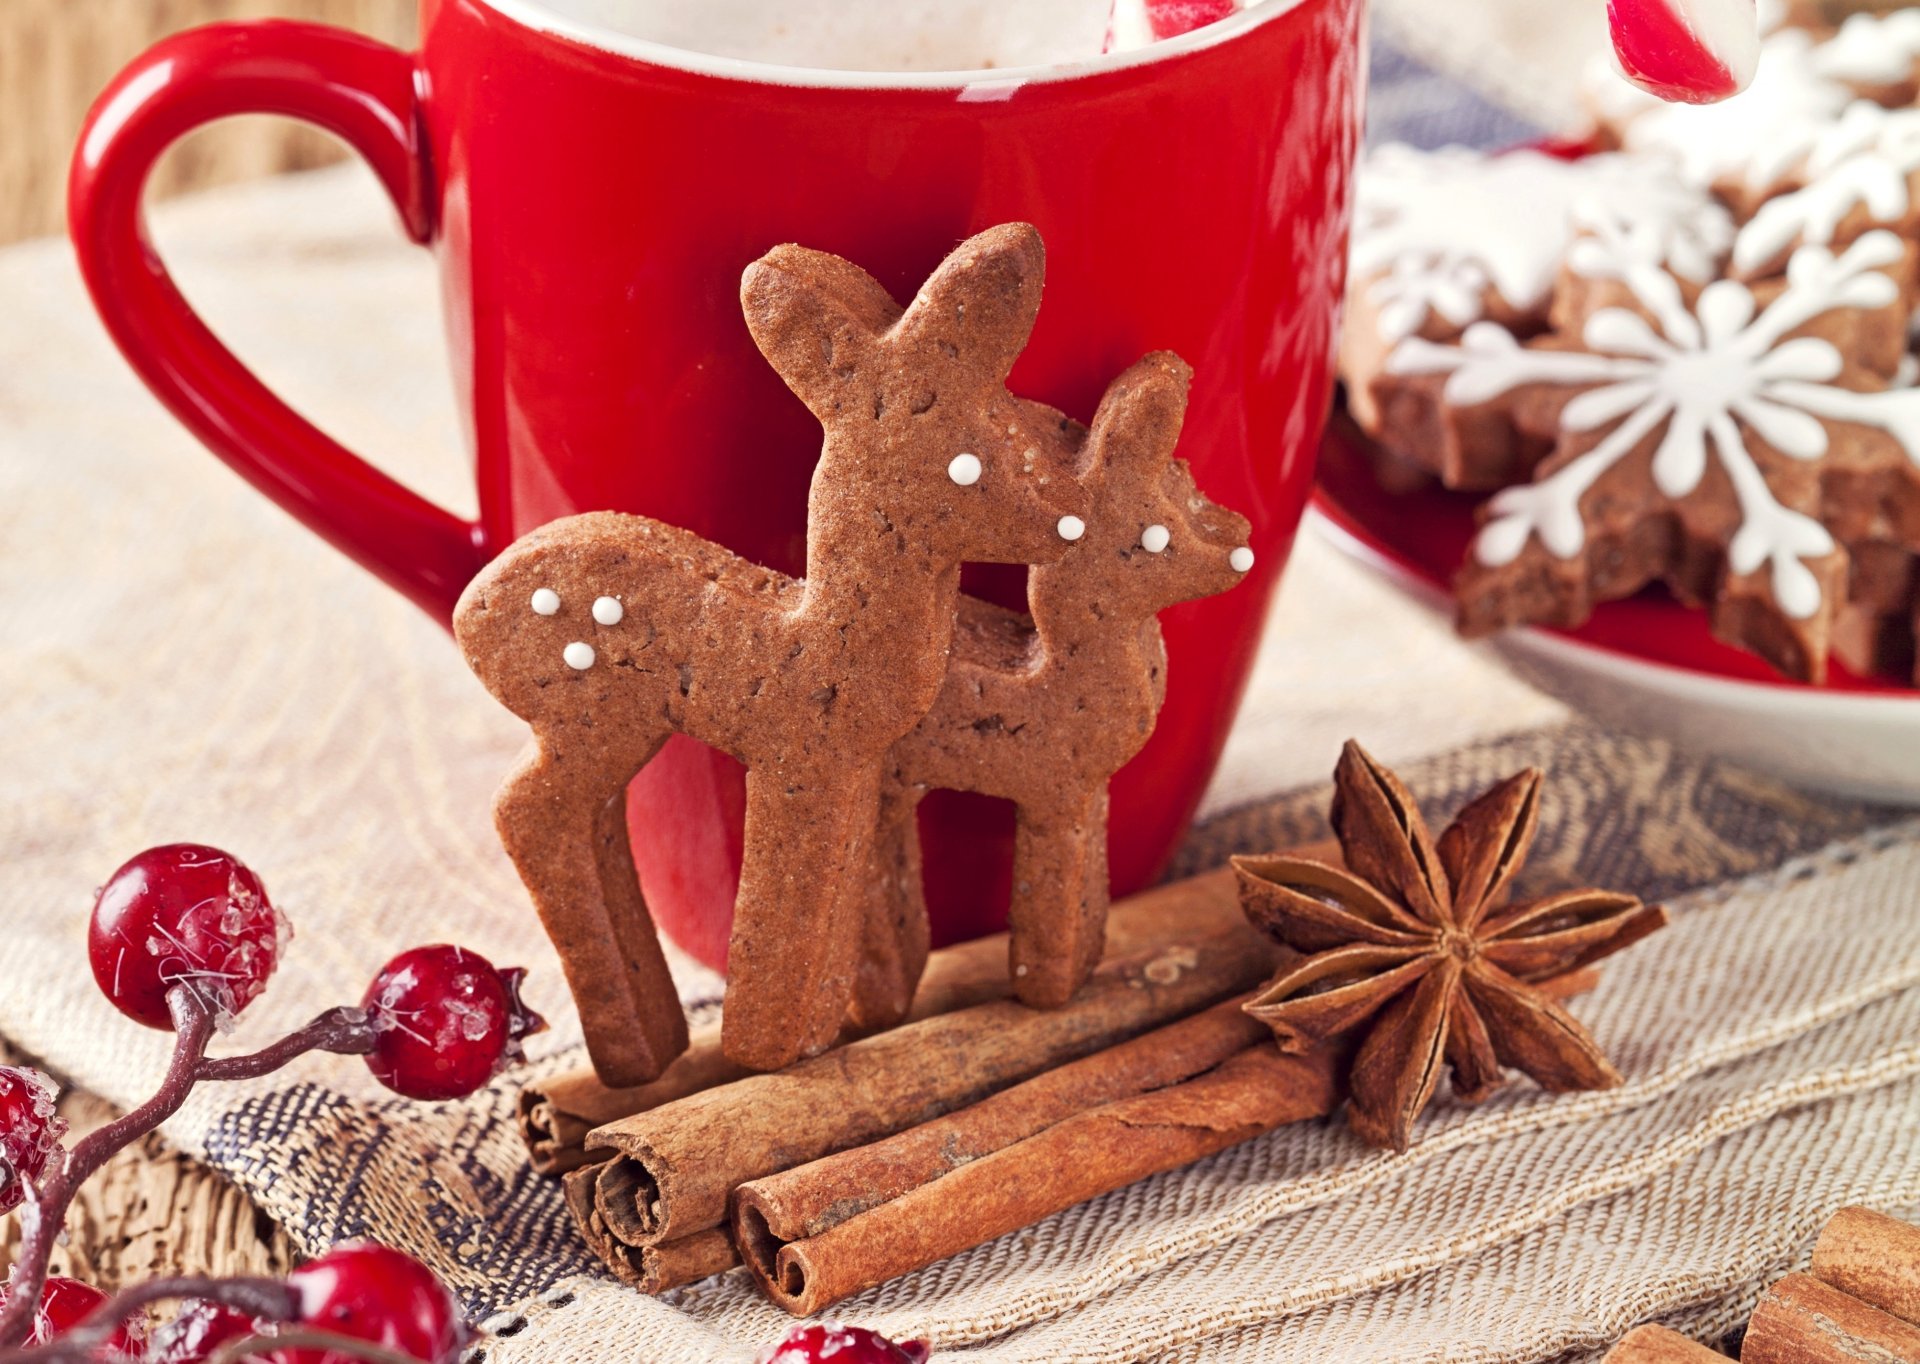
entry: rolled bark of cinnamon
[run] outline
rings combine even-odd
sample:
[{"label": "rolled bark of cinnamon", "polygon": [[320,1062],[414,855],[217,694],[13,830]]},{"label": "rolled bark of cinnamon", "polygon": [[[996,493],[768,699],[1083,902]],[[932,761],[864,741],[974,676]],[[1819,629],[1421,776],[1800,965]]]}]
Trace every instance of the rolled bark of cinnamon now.
[{"label": "rolled bark of cinnamon", "polygon": [[736,1244],[761,1281],[771,1287],[779,1246],[811,1237],[1082,1112],[1194,1078],[1267,1037],[1265,1025],[1242,1012],[1245,994],[1175,1023],[1029,1079],[973,1105],[882,1140],[742,1185],[735,1193],[732,1215]]},{"label": "rolled bark of cinnamon", "polygon": [[[979,1005],[897,1028],[781,1071],[746,1078],[602,1127],[588,1137],[588,1149],[614,1153],[597,1180],[594,1204],[610,1235],[631,1246],[656,1245],[723,1223],[732,1191],[743,1183],[890,1135],[981,1099],[998,1090],[1255,987],[1273,970],[1276,949],[1242,920],[1223,933],[1163,947],[1104,965],[1074,1001],[1057,1010],[1035,1011],[1010,1000]],[[1196,910],[1233,895],[1231,880],[1213,878],[1172,888]]]},{"label": "rolled bark of cinnamon", "polygon": [[1741,1358],[1745,1364],[1920,1364],[1920,1328],[1867,1304],[1810,1275],[1794,1274],[1778,1282],[1762,1296],[1746,1331]]},{"label": "rolled bark of cinnamon", "polygon": [[1920,1228],[1861,1206],[1841,1209],[1825,1226],[1813,1252],[1812,1273],[1818,1279],[1860,1301],[1911,1324],[1920,1325]]},{"label": "rolled bark of cinnamon", "polygon": [[651,1296],[730,1270],[741,1262],[726,1228],[714,1228],[656,1246],[630,1246],[611,1236],[594,1207],[594,1190],[602,1166],[596,1165],[573,1170],[564,1180],[566,1202],[591,1251],[611,1269],[620,1280]]},{"label": "rolled bark of cinnamon", "polygon": [[1665,1327],[1649,1325],[1637,1328],[1622,1339],[1605,1357],[1604,1364],[1727,1364],[1725,1356]]},{"label": "rolled bark of cinnamon", "polygon": [[[584,1139],[594,1129],[745,1077],[749,1073],[722,1057],[718,1022],[695,1031],[688,1050],[651,1084],[629,1088],[609,1088],[587,1066],[526,1087],[519,1099],[520,1127],[536,1173],[559,1175],[590,1163]],[[1133,896],[1112,906],[1108,923],[1106,956],[1111,959],[1232,929],[1242,919],[1230,872],[1221,871]],[[914,1022],[1008,996],[1006,933],[933,951],[907,1022]],[[1318,844],[1309,853],[1325,852]]]},{"label": "rolled bark of cinnamon", "polygon": [[774,1247],[765,1283],[774,1301],[796,1316],[812,1315],[855,1293],[916,1270],[1148,1176],[1188,1164],[1283,1125],[1326,1114],[1340,1100],[1339,1058],[1331,1049],[1290,1057],[1264,1041],[1191,1080],[1079,1113],[809,1237]]}]

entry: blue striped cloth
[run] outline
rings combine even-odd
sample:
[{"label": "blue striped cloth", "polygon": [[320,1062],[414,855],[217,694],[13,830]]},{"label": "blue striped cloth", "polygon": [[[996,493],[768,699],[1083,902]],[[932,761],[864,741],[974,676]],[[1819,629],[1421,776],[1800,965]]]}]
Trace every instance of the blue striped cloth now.
[{"label": "blue striped cloth", "polygon": [[1372,50],[1368,143],[1402,142],[1425,149],[1455,144],[1482,148],[1506,146],[1540,137],[1542,130],[1487,100],[1457,80],[1427,68],[1383,40],[1375,40]]}]

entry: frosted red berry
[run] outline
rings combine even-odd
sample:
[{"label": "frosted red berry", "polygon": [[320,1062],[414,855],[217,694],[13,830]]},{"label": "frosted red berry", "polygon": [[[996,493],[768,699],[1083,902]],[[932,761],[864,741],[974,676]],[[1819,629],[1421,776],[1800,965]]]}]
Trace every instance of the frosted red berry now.
[{"label": "frosted red berry", "polygon": [[187,1303],[174,1318],[154,1332],[144,1358],[144,1364],[205,1364],[224,1344],[261,1333],[260,1325],[254,1319],[235,1309],[205,1300],[194,1300]]},{"label": "frosted red berry", "polygon": [[286,930],[257,876],[234,857],[217,849],[194,844],[173,844],[146,850],[117,870],[98,894],[89,931],[89,951],[95,979],[111,1001],[126,1015],[153,1028],[171,1029],[166,993],[176,984],[188,985],[217,1016],[235,1016],[261,994],[279,959]]},{"label": "frosted red berry", "polygon": [[435,1100],[463,1097],[478,1091],[503,1069],[523,1056],[522,1039],[546,1026],[518,997],[524,970],[499,970],[478,953],[444,944],[413,949],[393,959],[375,978],[363,1001],[378,1041],[366,1059],[376,1079],[389,1088],[414,1099]]},{"label": "frosted red berry", "polygon": [[[41,1346],[69,1332],[84,1321],[109,1300],[107,1294],[79,1280],[55,1276],[48,1278],[41,1292],[31,1331],[23,1344]],[[136,1315],[111,1336],[103,1349],[103,1357],[115,1354],[131,1358],[142,1358],[145,1345],[144,1322]],[[6,1303],[8,1289],[0,1286],[0,1307]]]},{"label": "frosted red berry", "polygon": [[798,1326],[760,1356],[759,1364],[925,1364],[931,1352],[923,1342],[911,1341],[897,1344],[865,1328],[826,1323]]},{"label": "frosted red berry", "polygon": [[1183,34],[1230,17],[1238,8],[1235,0],[1147,0],[1148,19],[1155,38],[1163,40]]},{"label": "frosted red berry", "polygon": [[[426,1364],[452,1364],[471,1336],[455,1300],[438,1278],[420,1262],[403,1253],[373,1242],[342,1245],[293,1272],[286,1281],[299,1301],[298,1326],[384,1346]],[[330,1350],[282,1350],[271,1356],[271,1364],[359,1364],[354,1357]]]},{"label": "frosted red berry", "polygon": [[56,1090],[42,1073],[28,1068],[0,1067],[0,1213],[17,1208],[27,1197],[29,1185],[41,1178],[67,1130],[67,1124],[56,1112]]}]

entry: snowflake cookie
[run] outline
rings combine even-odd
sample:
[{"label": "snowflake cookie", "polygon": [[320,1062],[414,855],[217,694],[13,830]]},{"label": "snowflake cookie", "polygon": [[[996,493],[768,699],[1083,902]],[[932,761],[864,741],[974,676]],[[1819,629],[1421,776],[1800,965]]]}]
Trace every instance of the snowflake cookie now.
[{"label": "snowflake cookie", "polygon": [[1575,245],[1580,269],[1617,285],[1617,303],[1570,310],[1548,335],[1527,341],[1493,322],[1476,323],[1454,344],[1411,338],[1392,351],[1385,369],[1395,377],[1439,385],[1439,405],[1460,417],[1531,403],[1536,424],[1551,426],[1553,446],[1530,480],[1493,495],[1456,585],[1462,631],[1477,635],[1524,621],[1577,626],[1596,604],[1662,581],[1682,600],[1710,608],[1716,634],[1760,654],[1788,677],[1823,679],[1836,617],[1848,599],[1849,543],[1920,531],[1920,391],[1897,386],[1912,298],[1913,251],[1892,232],[1872,230],[1841,250],[1810,243],[1792,252],[1784,278],[1755,284],[1725,278],[1696,289],[1621,247],[1619,234],[1588,237]]},{"label": "snowflake cookie", "polygon": [[[1667,158],[1606,153],[1572,161],[1528,149],[1492,156],[1455,147],[1431,152],[1390,145],[1370,154],[1359,172],[1350,266],[1349,304],[1340,362],[1351,412],[1364,429],[1406,453],[1437,452],[1428,467],[1452,487],[1497,487],[1516,472],[1513,450],[1455,434],[1437,445],[1416,435],[1395,439],[1396,416],[1382,411],[1379,381],[1387,356],[1409,337],[1450,342],[1477,321],[1488,320],[1524,337],[1547,329],[1556,281],[1576,234],[1600,224],[1618,233],[1644,258],[1698,284],[1714,278],[1733,238],[1731,218],[1704,190],[1680,181]],[[1424,427],[1420,413],[1407,419]]]},{"label": "snowflake cookie", "polygon": [[1920,109],[1889,109],[1863,99],[1847,107],[1836,121],[1823,128],[1794,175],[1800,187],[1767,200],[1739,230],[1730,259],[1737,276],[1753,279],[1777,273],[1793,249],[1801,244],[1844,245],[1875,228],[1886,227],[1910,238],[1920,234]]}]

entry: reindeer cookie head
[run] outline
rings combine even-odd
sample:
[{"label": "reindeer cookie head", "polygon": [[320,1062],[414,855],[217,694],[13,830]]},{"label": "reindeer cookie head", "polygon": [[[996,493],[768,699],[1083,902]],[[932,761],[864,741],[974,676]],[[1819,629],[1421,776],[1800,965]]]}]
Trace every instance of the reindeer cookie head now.
[{"label": "reindeer cookie head", "polygon": [[1009,395],[1005,382],[1035,323],[1043,284],[1044,250],[1035,228],[1015,223],[991,229],[965,242],[939,267],[904,313],[875,279],[840,258],[794,246],[777,247],[746,271],[741,292],[746,316],[759,348],[825,428],[826,440],[814,487],[869,501],[868,524],[950,560],[1042,564],[1059,558],[1088,527],[1084,495],[1073,477],[1083,432],[1055,409]]},{"label": "reindeer cookie head", "polygon": [[1242,580],[1253,564],[1247,519],[1208,500],[1199,492],[1187,462],[1172,457],[1185,416],[1192,370],[1175,355],[1161,351],[1143,358],[1113,382],[1096,413],[1087,445],[1085,483],[1094,501],[1090,532],[1067,559],[1035,576],[1036,616],[1046,615],[1047,597],[1068,595],[1084,601],[1090,584],[1127,594],[1132,605],[1147,612],[1226,591]]}]

